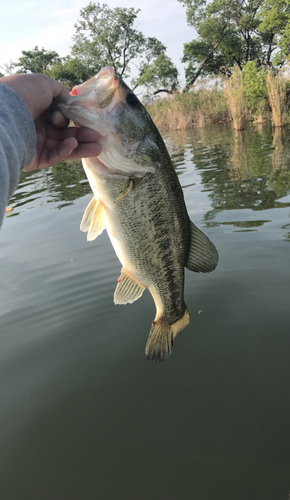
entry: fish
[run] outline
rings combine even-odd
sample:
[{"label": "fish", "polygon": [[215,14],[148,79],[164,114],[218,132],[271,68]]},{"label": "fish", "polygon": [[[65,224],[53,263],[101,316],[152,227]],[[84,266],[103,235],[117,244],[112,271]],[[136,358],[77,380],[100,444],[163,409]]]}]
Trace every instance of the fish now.
[{"label": "fish", "polygon": [[101,138],[102,152],[98,157],[81,159],[94,196],[85,210],[79,229],[87,233],[87,240],[92,241],[106,229],[116,254],[122,265],[121,273],[114,294],[114,304],[132,303],[141,297],[147,287],[156,305],[156,315],[152,323],[145,351],[146,358],[155,361],[163,361],[171,354],[174,338],[189,324],[190,318],[184,299],[184,286],[185,268],[195,272],[211,272],[217,267],[218,253],[214,245],[205,234],[194,225],[187,212],[183,192],[169,154],[160,133],[142,103],[121,78],[116,75],[112,67],[103,67],[99,73],[84,83],[73,88],[70,96],[55,98],[53,106],[78,125],[88,127],[98,132]]}]

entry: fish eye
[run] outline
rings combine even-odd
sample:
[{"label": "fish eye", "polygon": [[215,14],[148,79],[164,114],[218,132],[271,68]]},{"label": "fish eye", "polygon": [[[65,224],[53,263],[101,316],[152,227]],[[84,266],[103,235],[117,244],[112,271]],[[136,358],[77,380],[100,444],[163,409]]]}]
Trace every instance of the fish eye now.
[{"label": "fish eye", "polygon": [[134,108],[135,107],[138,105],[139,101],[137,97],[134,93],[129,93],[126,97],[126,101],[128,105]]}]

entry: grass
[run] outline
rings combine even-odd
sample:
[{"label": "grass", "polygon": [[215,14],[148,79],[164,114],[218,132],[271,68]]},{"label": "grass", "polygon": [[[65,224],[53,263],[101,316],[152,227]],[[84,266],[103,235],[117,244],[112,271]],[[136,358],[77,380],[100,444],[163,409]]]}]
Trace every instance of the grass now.
[{"label": "grass", "polygon": [[243,74],[241,70],[237,68],[233,72],[232,77],[224,82],[224,94],[226,98],[232,119],[233,123],[234,130],[242,130],[245,128],[246,116],[246,112],[244,103],[243,80]]},{"label": "grass", "polygon": [[279,127],[284,126],[287,120],[286,109],[287,105],[286,84],[286,80],[280,75],[274,76],[269,72],[267,76],[268,99],[272,110],[273,119],[275,127]]},{"label": "grass", "polygon": [[176,94],[175,96],[164,99],[159,99],[151,105],[147,106],[147,110],[158,128],[165,129],[174,129],[201,128],[208,123],[223,122],[230,121],[231,119],[228,108],[227,103],[222,91],[215,87],[211,89],[207,88],[202,88],[182,94]]},{"label": "grass", "polygon": [[243,86],[243,79],[242,72],[238,70],[234,72],[234,76],[230,80],[224,81],[222,87],[212,86],[204,86],[198,89],[195,88],[187,93],[177,93],[173,96],[158,99],[154,102],[146,107],[154,122],[159,129],[175,130],[193,128],[201,128],[208,124],[222,122],[224,123],[232,121],[233,127],[237,130],[242,130],[246,125],[247,121],[253,121],[257,123],[261,123],[271,119],[271,110],[274,125],[277,127],[284,125],[288,120],[289,112],[289,103],[287,103],[287,87],[290,83],[281,76],[274,76],[269,73],[267,77],[268,99],[267,109],[263,109],[262,102],[258,116],[257,113],[253,113],[249,106],[248,101],[244,99]]}]

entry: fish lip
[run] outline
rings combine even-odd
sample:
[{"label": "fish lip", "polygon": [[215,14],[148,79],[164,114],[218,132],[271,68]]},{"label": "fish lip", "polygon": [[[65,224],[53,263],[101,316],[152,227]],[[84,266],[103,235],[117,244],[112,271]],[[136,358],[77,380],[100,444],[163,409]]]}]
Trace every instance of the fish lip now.
[{"label": "fish lip", "polygon": [[[77,126],[89,128],[98,132],[101,136],[106,137],[109,133],[111,128],[109,124],[104,121],[103,110],[96,105],[94,105],[89,100],[87,106],[85,100],[89,94],[85,94],[82,96],[78,96],[58,97],[53,100],[52,107],[53,111],[59,111],[67,118],[78,124]],[[96,119],[97,115],[100,121],[99,124]]]},{"label": "fish lip", "polygon": [[81,107],[87,109],[87,107],[83,104],[81,102],[88,98],[89,93],[81,96],[59,96],[54,98],[52,104],[52,109],[55,110],[61,110],[62,105],[67,106],[72,106],[77,107],[75,106]]}]

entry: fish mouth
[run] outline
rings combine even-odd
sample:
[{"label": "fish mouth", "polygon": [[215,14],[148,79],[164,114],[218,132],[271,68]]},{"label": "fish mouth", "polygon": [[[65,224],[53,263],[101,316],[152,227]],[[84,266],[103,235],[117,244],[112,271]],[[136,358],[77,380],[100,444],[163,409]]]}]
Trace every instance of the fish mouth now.
[{"label": "fish mouth", "polygon": [[116,76],[113,67],[103,67],[99,73],[86,82],[73,88],[70,96],[64,97],[58,97],[54,99],[52,109],[60,111],[69,119],[82,126],[88,127],[96,131],[101,135],[106,136],[110,133],[111,127],[111,121],[106,119],[106,115],[110,113],[117,105],[120,100],[120,96],[118,91],[120,79]]},{"label": "fish mouth", "polygon": [[118,175],[133,175],[137,177],[142,177],[148,172],[155,173],[155,165],[147,151],[155,145],[146,138],[142,119],[132,111],[127,102],[127,96],[130,90],[125,83],[116,76],[113,68],[105,67],[95,76],[83,84],[75,87],[72,91],[70,96],[56,98],[53,103],[54,109],[60,110],[65,116],[79,125],[93,129],[100,134],[99,141],[103,148],[99,158],[100,162],[107,168],[110,173]]}]

